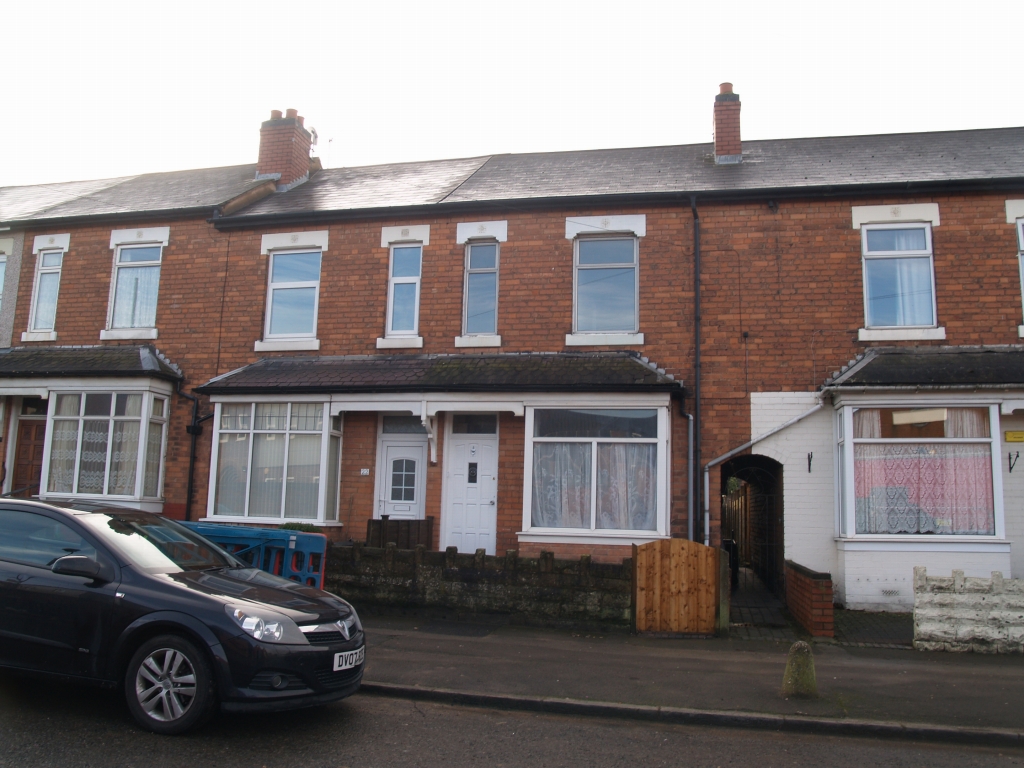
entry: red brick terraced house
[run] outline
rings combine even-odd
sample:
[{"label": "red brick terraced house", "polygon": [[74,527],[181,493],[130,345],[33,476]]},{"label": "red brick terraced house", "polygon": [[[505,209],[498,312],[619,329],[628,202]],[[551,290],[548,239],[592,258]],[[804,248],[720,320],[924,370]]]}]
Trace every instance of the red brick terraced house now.
[{"label": "red brick terraced house", "polygon": [[832,575],[838,601],[853,607],[908,610],[914,565],[983,575],[1024,571],[1024,468],[1014,472],[1015,433],[1024,432],[1021,264],[1024,212],[1024,128],[740,142],[738,97],[725,85],[715,101],[716,141],[710,144],[516,155],[324,170],[308,157],[310,135],[295,112],[264,122],[259,165],[65,185],[0,189],[0,248],[10,261],[0,314],[0,392],[4,397],[5,492],[38,484],[43,499],[110,499],[185,517],[239,524],[316,523],[338,539],[363,539],[369,518],[435,519],[434,546],[620,559],[635,544],[675,535],[732,547],[772,588],[781,588],[785,560]]}]

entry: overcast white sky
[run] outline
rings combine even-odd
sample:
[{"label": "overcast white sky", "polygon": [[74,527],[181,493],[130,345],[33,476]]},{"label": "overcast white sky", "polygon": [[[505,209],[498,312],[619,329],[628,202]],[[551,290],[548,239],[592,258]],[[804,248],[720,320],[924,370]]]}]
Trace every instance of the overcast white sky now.
[{"label": "overcast white sky", "polygon": [[709,142],[712,104],[720,82],[732,81],[741,97],[743,139],[1024,126],[1024,102],[1020,90],[1020,1],[926,2],[742,2],[566,1],[270,2],[23,2],[4,7],[2,117],[0,121],[0,186],[28,184],[256,162],[259,124],[275,109],[296,108],[321,137],[318,152],[328,167],[518,152]]}]

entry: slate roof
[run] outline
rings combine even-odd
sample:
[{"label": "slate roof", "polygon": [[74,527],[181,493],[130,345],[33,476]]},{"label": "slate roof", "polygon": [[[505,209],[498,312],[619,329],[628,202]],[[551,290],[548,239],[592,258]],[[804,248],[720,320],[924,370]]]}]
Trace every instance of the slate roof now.
[{"label": "slate roof", "polygon": [[99,180],[15,187],[0,187],[0,222],[30,222],[91,216],[165,212],[214,208],[267,181],[255,179],[256,164],[137,175]]},{"label": "slate roof", "polygon": [[816,193],[841,188],[921,185],[1015,180],[1024,184],[1024,128],[997,129],[756,141],[743,141],[743,162],[735,165],[714,165],[712,144],[501,155],[479,158],[324,170],[291,191],[270,196],[232,216],[219,219],[218,227],[241,225],[256,219],[363,210],[601,196],[697,194],[731,195],[776,190]]},{"label": "slate roof", "polygon": [[151,345],[135,346],[43,347],[23,347],[0,349],[0,379],[42,377],[149,377],[177,381],[183,378],[179,368],[172,363]]},{"label": "slate roof", "polygon": [[826,381],[824,387],[841,390],[845,388],[961,388],[965,389],[1004,388],[1009,389],[1024,388],[1024,345],[998,346],[934,347],[912,348],[873,348],[857,358]]},{"label": "slate roof", "polygon": [[633,352],[581,353],[517,353],[486,355],[413,355],[268,358],[213,379],[194,390],[208,395],[225,394],[423,392],[510,392],[517,391],[601,392],[682,391],[682,384]]}]

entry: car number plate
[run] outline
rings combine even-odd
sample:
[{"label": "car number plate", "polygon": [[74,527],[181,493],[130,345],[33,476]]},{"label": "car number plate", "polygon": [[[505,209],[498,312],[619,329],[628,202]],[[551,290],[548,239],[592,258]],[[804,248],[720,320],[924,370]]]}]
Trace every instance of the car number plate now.
[{"label": "car number plate", "polygon": [[343,671],[360,665],[364,662],[365,652],[365,646],[353,651],[336,653],[334,659],[334,671]]}]

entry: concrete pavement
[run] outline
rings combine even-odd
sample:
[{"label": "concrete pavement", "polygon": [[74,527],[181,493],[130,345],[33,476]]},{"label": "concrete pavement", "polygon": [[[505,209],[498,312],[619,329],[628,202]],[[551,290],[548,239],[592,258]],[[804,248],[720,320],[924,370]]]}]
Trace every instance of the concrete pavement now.
[{"label": "concrete pavement", "polygon": [[568,712],[565,702],[579,702],[578,713],[613,714],[616,706],[624,717],[653,719],[669,716],[674,722],[699,722],[699,713],[716,717],[702,722],[819,731],[834,727],[836,733],[880,734],[913,736],[919,738],[1024,744],[1024,664],[1019,657],[923,653],[918,651],[816,644],[814,650],[820,698],[813,700],[786,700],[779,695],[789,644],[742,640],[656,639],[615,631],[605,633],[542,629],[492,623],[456,622],[403,617],[367,616],[367,691],[461,703]]}]

